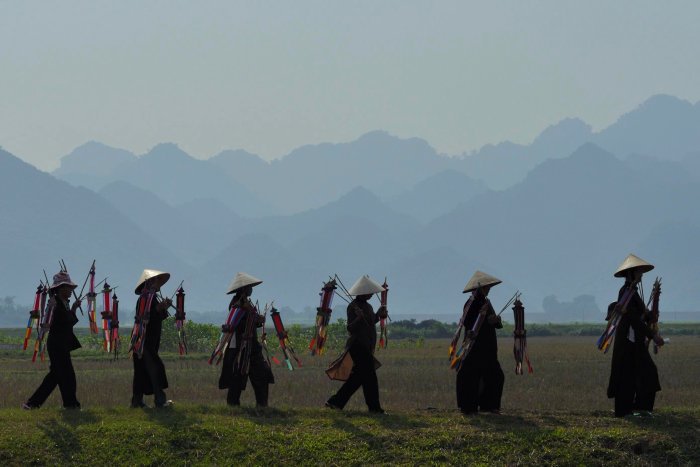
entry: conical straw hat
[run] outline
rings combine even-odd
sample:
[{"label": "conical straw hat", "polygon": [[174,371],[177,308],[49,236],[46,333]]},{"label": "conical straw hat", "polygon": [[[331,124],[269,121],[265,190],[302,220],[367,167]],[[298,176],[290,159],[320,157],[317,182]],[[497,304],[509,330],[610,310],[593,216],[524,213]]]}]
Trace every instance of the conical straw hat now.
[{"label": "conical straw hat", "polygon": [[244,272],[238,272],[229,286],[226,294],[231,294],[242,288],[246,286],[256,286],[262,283],[263,281],[248,274]]},{"label": "conical straw hat", "polygon": [[378,283],[373,280],[366,275],[363,275],[355,282],[353,286],[349,289],[348,294],[352,296],[366,295],[383,292],[384,288]]},{"label": "conical straw hat", "polygon": [[648,272],[654,269],[654,266],[633,254],[629,254],[616,270],[614,274],[615,277],[624,277],[627,271],[629,270],[638,268],[644,273]]},{"label": "conical straw hat", "polygon": [[168,281],[170,277],[170,273],[165,272],[151,269],[144,269],[138,281],[134,292],[138,295],[140,294],[145,284],[148,280],[157,278],[159,282],[159,286],[163,285]]},{"label": "conical straw hat", "polygon": [[465,293],[473,291],[480,287],[487,287],[494,286],[501,283],[502,281],[495,277],[485,273],[477,270],[472,276],[469,280],[464,289],[462,293]]},{"label": "conical straw hat", "polygon": [[61,271],[53,276],[53,283],[50,287],[51,291],[52,290],[62,285],[68,285],[72,287],[72,288],[76,288],[78,286],[74,283],[73,283],[69,275],[66,271]]}]

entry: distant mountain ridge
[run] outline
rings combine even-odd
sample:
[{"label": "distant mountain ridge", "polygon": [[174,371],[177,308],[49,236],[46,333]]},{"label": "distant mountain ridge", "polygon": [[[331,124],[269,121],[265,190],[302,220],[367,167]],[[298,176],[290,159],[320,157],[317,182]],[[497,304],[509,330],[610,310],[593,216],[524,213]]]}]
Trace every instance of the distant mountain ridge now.
[{"label": "distant mountain ridge", "polygon": [[76,188],[37,169],[7,152],[0,150],[0,295],[15,296],[17,303],[29,304],[38,281],[43,278],[42,269],[46,269],[49,279],[58,268],[58,259],[64,258],[75,281],[82,281],[92,259],[97,259],[98,277],[109,275],[111,284],[120,286],[118,293],[126,306],[134,301],[133,286],[141,270],[146,266],[175,270],[184,277],[189,277],[193,270],[172,252],[162,247],[158,239],[152,237],[94,192],[84,188]]},{"label": "distant mountain ridge", "polygon": [[[349,143],[307,145],[295,149],[285,156],[268,162],[256,155],[240,149],[224,151],[206,160],[192,158],[172,143],[158,145],[146,154],[138,158],[131,153],[92,142],[82,146],[63,158],[55,175],[77,185],[83,185],[96,190],[114,181],[124,181],[151,191],[172,205],[200,198],[218,199],[238,214],[248,217],[259,217],[275,214],[291,214],[318,207],[361,184],[387,201],[407,197],[417,184],[448,170],[461,173],[491,189],[506,189],[522,181],[530,170],[548,159],[565,157],[589,141],[623,158],[633,155],[651,156],[665,160],[680,160],[700,149],[700,105],[666,95],[656,95],[622,116],[609,127],[594,133],[589,125],[577,118],[567,118],[546,128],[527,146],[506,141],[453,157],[438,154],[427,142],[419,138],[400,139],[382,131],[370,132]],[[420,213],[419,218],[426,220],[430,217]]]},{"label": "distant mountain ridge", "polygon": [[[462,158],[440,155],[421,139],[400,139],[383,132],[372,132],[350,143],[304,146],[281,160],[267,162],[245,151],[226,151],[208,160],[196,160],[172,144],[159,145],[142,157],[94,143],[72,153],[57,172],[83,186],[95,181],[94,191],[69,185],[28,165],[6,152],[0,155],[0,297],[31,294],[36,274],[62,256],[77,269],[97,256],[98,266],[123,288],[126,310],[134,300],[130,288],[143,267],[169,268],[175,277],[187,279],[188,306],[197,311],[223,310],[228,302],[224,289],[236,271],[244,270],[264,279],[255,296],[299,311],[315,308],[321,281],[336,272],[348,283],[366,272],[379,279],[387,275],[391,288],[391,312],[397,316],[455,313],[456,320],[465,298],[460,291],[475,268],[485,270],[505,280],[491,295],[498,304],[520,288],[528,313],[541,311],[544,297],[557,304],[574,303],[577,296],[591,295],[590,306],[603,311],[621,284],[611,273],[624,256],[633,251],[658,266],[654,272],[664,277],[664,310],[695,310],[695,287],[700,278],[693,262],[700,252],[695,237],[700,228],[700,150],[692,133],[698,106],[662,95],[637,108],[608,129],[595,133],[581,120],[568,119],[546,129],[531,145],[499,144]],[[682,119],[677,128],[647,128],[660,117],[645,114],[661,112],[665,121]],[[646,131],[653,141],[647,146],[638,144],[633,131]],[[615,154],[595,142],[598,137],[619,148]],[[333,316],[343,316],[341,300]]]},{"label": "distant mountain ridge", "polygon": [[548,127],[529,145],[521,145],[506,141],[495,145],[487,145],[475,152],[464,154],[460,161],[462,171],[478,179],[484,180],[488,186],[494,189],[504,189],[512,186],[522,180],[531,169],[548,159],[562,157],[569,154],[583,144],[591,140],[593,136],[590,126],[578,119],[568,118]]},{"label": "distant mountain ridge", "polygon": [[[687,181],[680,183],[671,178],[657,179],[655,167],[639,167],[632,162],[621,160],[590,142],[566,158],[549,160],[536,167],[522,183],[504,191],[484,194],[430,223],[422,234],[421,241],[449,247],[478,261],[488,262],[492,267],[505,271],[518,286],[527,288],[528,292],[539,303],[548,290],[557,290],[567,298],[586,293],[599,297],[612,296],[617,283],[606,278],[606,272],[612,271],[626,254],[633,251],[653,262],[654,251],[645,250],[645,239],[656,229],[666,224],[700,218],[700,207],[695,203],[680,204],[679,200],[700,199],[700,183]],[[692,306],[693,299],[687,297],[664,297],[681,309]],[[700,246],[691,247],[685,243],[689,255],[700,253]],[[663,274],[680,280],[672,271]],[[700,281],[700,271],[690,276]]]},{"label": "distant mountain ridge", "polygon": [[114,148],[98,142],[90,141],[76,148],[69,154],[62,158],[59,168],[54,171],[53,175],[70,183],[75,186],[84,186],[96,191],[110,180],[113,172],[117,171],[121,166],[136,162],[137,157],[132,153],[123,149]]},{"label": "distant mountain ridge", "polygon": [[488,191],[486,184],[480,180],[475,180],[462,173],[452,169],[447,169],[429,177],[418,183],[414,187],[407,191],[387,199],[387,204],[397,211],[412,216],[422,222],[427,222],[450,211],[460,204]]},{"label": "distant mountain ridge", "polygon": [[664,159],[678,160],[700,148],[700,101],[694,104],[669,95],[660,94],[651,97],[635,109],[623,115],[611,126],[602,130],[594,136],[593,142],[606,149],[622,157],[632,154],[641,154]]},{"label": "distant mountain ridge", "polygon": [[[126,182],[136,187],[150,191],[172,206],[199,199],[208,198],[219,200],[238,213],[250,215],[275,212],[274,208],[260,200],[243,186],[235,183],[217,167],[207,161],[197,160],[180,149],[176,144],[164,143],[157,145],[140,158],[125,151],[107,147],[96,143],[91,143],[83,146],[64,158],[68,160],[64,167],[63,161],[54,174],[74,184],[87,186],[97,191],[114,182]],[[94,159],[100,160],[100,170],[93,174]]]},{"label": "distant mountain ridge", "polygon": [[[547,159],[564,157],[583,144],[590,142],[623,158],[633,154],[651,156],[666,160],[678,160],[700,148],[700,102],[694,104],[669,95],[654,95],[635,109],[623,115],[615,123],[594,134],[588,124],[576,118],[569,118],[547,128],[529,145],[520,145],[508,142],[487,146],[463,156],[464,172],[475,178],[482,179],[493,189],[507,188],[522,180],[529,171]],[[505,165],[511,169],[504,170]]]}]

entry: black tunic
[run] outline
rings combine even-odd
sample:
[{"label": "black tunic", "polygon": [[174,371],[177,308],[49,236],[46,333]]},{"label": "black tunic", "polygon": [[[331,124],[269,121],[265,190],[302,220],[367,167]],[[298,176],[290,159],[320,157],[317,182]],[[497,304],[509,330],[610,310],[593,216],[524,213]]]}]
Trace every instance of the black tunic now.
[{"label": "black tunic", "polygon": [[79,320],[75,315],[68,307],[64,301],[56,297],[53,319],[47,341],[47,349],[53,349],[68,352],[75,350],[82,346],[72,331],[74,326]]},{"label": "black tunic", "polygon": [[478,410],[487,411],[500,410],[502,393],[504,381],[504,375],[498,361],[498,355],[496,327],[488,321],[488,316],[495,313],[489,299],[483,296],[476,296],[467,312],[464,325],[466,331],[471,330],[481,311],[484,306],[488,307],[487,315],[484,320],[472,346],[470,353],[465,357],[457,374],[456,387],[457,405],[464,413],[472,413]]},{"label": "black tunic", "polygon": [[134,375],[134,392],[149,395],[154,394],[153,384],[148,373],[149,369],[144,363],[144,358],[149,359],[153,364],[153,369],[149,371],[154,371],[161,390],[169,387],[164,365],[158,354],[160,345],[163,321],[168,315],[167,310],[158,311],[158,304],[160,303],[157,297],[153,298],[151,306],[149,321],[146,327],[146,334],[143,346],[144,357],[140,358],[134,353],[133,355]]},{"label": "black tunic", "polygon": [[[251,349],[249,375],[244,376],[240,374],[240,369],[236,367],[235,363],[243,341],[248,319],[257,319],[257,314],[254,306],[250,300],[246,299],[241,303],[247,311],[245,315],[238,324],[229,346],[225,351],[219,383],[219,389],[224,389],[232,387],[234,383],[245,388],[248,377],[249,376],[261,384],[270,384],[274,383],[274,377],[271,370],[265,361],[263,355],[262,346],[258,340],[257,331],[257,327],[261,327],[263,323],[255,323],[251,343]],[[240,302],[235,306],[242,306]],[[233,302],[230,306],[234,306]]]},{"label": "black tunic", "polygon": [[[636,290],[619,322],[614,341],[611,370],[607,394],[609,398],[618,397],[621,388],[626,386],[630,383],[629,378],[633,379],[633,386],[636,393],[643,394],[654,393],[661,390],[657,369],[649,353],[645,338],[653,339],[654,333],[642,319],[646,310],[645,304]],[[619,290],[618,301],[622,300],[623,295],[627,288],[627,283]],[[630,341],[628,337],[631,328],[634,332],[634,342]]]},{"label": "black tunic", "polygon": [[345,349],[349,349],[355,345],[360,347],[373,353],[376,345],[376,324],[379,320],[379,316],[375,314],[372,305],[365,301],[355,299],[347,306],[347,329],[350,335],[346,343]]},{"label": "black tunic", "polygon": [[50,362],[49,372],[32,396],[28,399],[27,404],[33,407],[39,407],[44,403],[56,386],[60,389],[64,408],[79,408],[80,404],[76,396],[76,378],[70,355],[71,351],[82,347],[73,333],[73,327],[78,320],[74,313],[70,310],[67,303],[57,297],[51,299],[50,306],[54,306],[52,322],[46,344]]},{"label": "black tunic", "polygon": [[498,351],[496,329],[487,318],[489,314],[495,313],[487,297],[477,296],[473,301],[467,313],[464,324],[465,331],[471,330],[479,315],[480,311],[486,302],[489,310],[476,337],[475,341],[470,352],[465,359],[465,363],[473,361],[476,364],[490,364],[494,361],[497,361]]},{"label": "black tunic", "polygon": [[[342,409],[357,390],[362,386],[366,404],[370,411],[382,412],[379,398],[378,381],[376,373],[379,363],[373,356],[376,342],[376,332],[375,325],[379,318],[375,313],[371,305],[364,300],[360,300],[356,298],[347,306],[347,329],[350,335],[346,343],[346,349],[341,356],[331,364],[331,369],[337,366],[342,366],[348,355],[352,358],[352,368],[346,380],[336,394],[330,397],[327,403],[331,406]],[[343,379],[339,377],[335,379]]]}]

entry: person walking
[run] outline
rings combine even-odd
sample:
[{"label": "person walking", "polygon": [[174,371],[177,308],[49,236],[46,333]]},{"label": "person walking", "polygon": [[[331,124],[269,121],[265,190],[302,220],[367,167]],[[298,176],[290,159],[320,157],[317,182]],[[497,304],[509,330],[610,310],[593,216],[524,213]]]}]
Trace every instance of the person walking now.
[{"label": "person walking", "polygon": [[134,371],[133,378],[131,408],[148,408],[144,400],[144,395],[153,395],[155,408],[162,408],[171,406],[173,402],[167,399],[165,391],[168,387],[168,382],[164,364],[159,355],[162,327],[162,323],[168,316],[168,308],[173,304],[169,298],[160,299],[159,294],[160,288],[170,279],[170,273],[145,268],[138,281],[134,292],[139,296],[136,307],[134,328],[132,332],[131,341],[132,358]]},{"label": "person walking", "polygon": [[501,283],[500,279],[480,271],[476,271],[465,286],[463,292],[472,294],[463,307],[463,314],[460,324],[465,329],[465,343],[471,341],[465,348],[468,353],[462,356],[456,379],[456,392],[458,408],[465,414],[471,414],[480,411],[500,414],[502,393],[504,382],[504,374],[499,363],[496,330],[502,328],[501,318],[495,312],[488,297],[491,288]]},{"label": "person walking", "polygon": [[342,410],[355,392],[362,387],[366,405],[371,413],[385,413],[380,404],[378,382],[376,371],[380,364],[374,356],[374,352],[376,344],[376,322],[387,317],[387,310],[381,306],[376,313],[368,302],[374,294],[384,291],[382,286],[365,275],[359,278],[347,293],[355,298],[347,305],[347,328],[349,335],[344,351],[339,358],[333,362],[327,372],[329,378],[345,381],[336,393],[327,400],[326,407]]},{"label": "person walking", "polygon": [[615,272],[613,276],[626,279],[618,294],[618,300],[609,306],[608,320],[619,319],[615,333],[611,368],[607,394],[609,398],[614,398],[615,415],[621,417],[632,414],[644,416],[652,415],[656,393],[661,390],[657,368],[649,353],[648,342],[652,341],[658,346],[664,345],[664,340],[648,324],[648,310],[638,290],[643,274],[654,269],[653,265],[630,253]]},{"label": "person walking", "polygon": [[50,297],[47,306],[47,313],[51,313],[52,318],[47,339],[47,348],[50,361],[49,371],[38,388],[26,402],[22,404],[22,408],[27,410],[41,407],[46,400],[58,385],[65,409],[80,409],[81,407],[76,395],[77,388],[76,377],[71,358],[70,352],[81,347],[80,343],[73,332],[73,326],[79,321],[75,313],[82,301],[76,300],[71,307],[70,302],[71,295],[76,286],[66,271],[61,271],[53,276],[53,282],[49,290]]},{"label": "person walking", "polygon": [[249,378],[256,398],[256,407],[268,407],[269,385],[274,383],[274,377],[269,364],[263,356],[262,346],[258,340],[257,328],[262,326],[264,321],[250,298],[254,287],[264,282],[244,272],[238,272],[227,290],[227,294],[233,294],[229,307],[229,311],[233,310],[236,323],[222,325],[222,333],[232,333],[231,340],[225,351],[219,383],[219,389],[228,389],[227,396],[227,404],[231,406],[239,406],[241,393],[246,387]]}]

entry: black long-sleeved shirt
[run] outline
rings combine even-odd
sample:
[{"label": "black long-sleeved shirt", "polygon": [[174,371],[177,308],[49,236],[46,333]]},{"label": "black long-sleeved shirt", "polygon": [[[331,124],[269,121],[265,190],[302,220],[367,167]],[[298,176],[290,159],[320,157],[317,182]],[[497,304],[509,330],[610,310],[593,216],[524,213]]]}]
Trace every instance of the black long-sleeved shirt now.
[{"label": "black long-sleeved shirt", "polygon": [[347,348],[354,344],[363,346],[371,350],[375,349],[376,339],[376,330],[375,325],[379,320],[378,316],[374,313],[373,307],[367,302],[362,300],[355,299],[347,306],[347,329],[350,335],[346,345]]},{"label": "black long-sleeved shirt", "polygon": [[469,356],[473,358],[482,359],[497,359],[498,352],[497,343],[496,327],[489,322],[488,315],[496,313],[487,297],[479,296],[475,297],[467,313],[464,325],[466,331],[471,330],[480,312],[485,305],[488,308],[487,315],[477,335]]},{"label": "black long-sleeved shirt", "polygon": [[53,313],[52,321],[49,334],[47,340],[47,345],[63,347],[70,351],[81,347],[80,343],[73,332],[73,327],[79,321],[71,310],[68,303],[57,297],[49,299],[55,302]]},{"label": "black long-sleeved shirt", "polygon": [[[643,342],[645,337],[653,340],[654,333],[643,319],[646,307],[639,293],[636,289],[628,304],[625,311],[622,315],[616,333],[616,339],[623,338],[627,339],[630,334],[629,331],[632,327],[635,337],[634,342]],[[618,295],[618,302],[621,302],[625,293],[629,286],[629,283],[625,283],[621,288]]]}]

